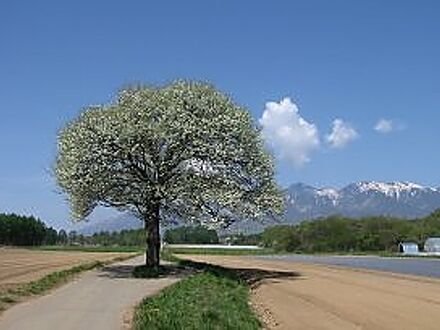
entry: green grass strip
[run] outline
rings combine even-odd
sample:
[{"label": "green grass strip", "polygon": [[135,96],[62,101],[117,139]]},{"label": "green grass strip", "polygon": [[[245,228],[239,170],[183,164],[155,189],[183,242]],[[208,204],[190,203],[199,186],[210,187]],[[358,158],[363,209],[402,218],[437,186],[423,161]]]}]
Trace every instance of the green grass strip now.
[{"label": "green grass strip", "polygon": [[191,267],[198,270],[197,274],[184,279],[161,292],[157,297],[147,298],[136,308],[134,319],[134,329],[139,330],[147,329],[154,330],[176,330],[180,329],[197,330],[203,329],[212,330],[232,330],[241,329],[246,330],[261,329],[261,324],[249,304],[249,286],[232,270],[210,265],[185,261],[181,261],[179,266]]}]

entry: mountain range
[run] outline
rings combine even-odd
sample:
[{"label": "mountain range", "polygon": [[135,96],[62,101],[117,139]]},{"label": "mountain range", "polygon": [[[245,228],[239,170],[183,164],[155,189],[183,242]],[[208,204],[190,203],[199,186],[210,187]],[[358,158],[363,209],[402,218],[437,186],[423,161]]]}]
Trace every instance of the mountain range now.
[{"label": "mountain range", "polygon": [[[318,188],[301,183],[292,184],[285,191],[285,215],[278,221],[266,221],[262,224],[244,220],[235,223],[224,233],[234,233],[238,232],[251,233],[261,231],[267,226],[283,223],[294,224],[306,220],[311,220],[332,215],[339,215],[358,218],[368,216],[386,216],[410,219],[424,217],[440,207],[440,189],[421,185],[409,182],[386,182],[364,181],[350,184],[340,189],[330,188]],[[91,221],[82,225],[78,231],[84,234],[90,234],[101,231],[119,231],[123,229],[130,229],[139,228],[143,225],[131,215],[119,214],[113,217],[96,221]]]},{"label": "mountain range", "polygon": [[285,219],[290,222],[298,222],[303,220],[314,219],[331,215],[337,214],[349,217],[384,216],[412,219],[426,216],[440,207],[440,189],[436,188],[423,186],[408,182],[393,182],[389,183],[369,181],[364,181],[348,185],[340,189],[328,188],[317,188],[300,183],[291,185],[286,192],[286,212]]}]

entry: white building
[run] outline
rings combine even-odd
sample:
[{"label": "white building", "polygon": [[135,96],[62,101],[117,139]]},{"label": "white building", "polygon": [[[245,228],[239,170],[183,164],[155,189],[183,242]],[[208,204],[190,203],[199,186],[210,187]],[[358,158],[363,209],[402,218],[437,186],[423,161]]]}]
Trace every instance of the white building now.
[{"label": "white building", "polygon": [[419,251],[418,244],[413,242],[400,242],[398,246],[398,251],[401,253],[408,255],[414,255],[419,254]]},{"label": "white building", "polygon": [[439,253],[440,255],[440,237],[431,237],[433,238],[428,238],[425,243],[424,248],[425,252],[429,253],[433,253],[435,254]]}]

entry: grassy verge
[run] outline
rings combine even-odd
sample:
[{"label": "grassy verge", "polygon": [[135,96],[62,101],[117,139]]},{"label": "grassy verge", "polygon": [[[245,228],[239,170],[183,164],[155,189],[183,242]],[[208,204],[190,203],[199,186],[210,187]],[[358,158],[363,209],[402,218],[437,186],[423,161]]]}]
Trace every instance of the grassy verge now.
[{"label": "grassy verge", "polygon": [[0,290],[0,312],[6,309],[12,305],[21,301],[27,297],[40,295],[45,293],[68,282],[76,275],[85,271],[104,266],[116,262],[125,260],[133,257],[135,254],[130,254],[132,255],[119,257],[106,261],[94,261],[86,263],[67,269],[51,273],[37,280],[21,284],[11,288]]},{"label": "grassy verge", "polygon": [[207,249],[199,248],[168,248],[168,247],[164,249],[174,254],[184,254],[217,255],[263,255],[276,254],[275,250],[265,248],[256,250],[236,249],[230,248],[232,249],[227,249],[205,248]]},{"label": "grassy verge", "polygon": [[246,330],[261,329],[261,324],[249,304],[249,285],[239,275],[236,271],[221,267],[188,261],[179,261],[178,266],[193,269],[195,274],[162,291],[158,296],[151,298],[146,298],[136,309],[133,322],[135,330],[149,329],[154,330],[164,329],[169,330],[186,329],[190,330],[209,329],[242,329]]},{"label": "grassy verge", "polygon": [[33,247],[30,249],[45,251],[61,251],[84,252],[99,252],[128,253],[136,253],[141,252],[145,249],[143,247],[135,246],[71,246],[65,245],[67,246],[45,246]]}]

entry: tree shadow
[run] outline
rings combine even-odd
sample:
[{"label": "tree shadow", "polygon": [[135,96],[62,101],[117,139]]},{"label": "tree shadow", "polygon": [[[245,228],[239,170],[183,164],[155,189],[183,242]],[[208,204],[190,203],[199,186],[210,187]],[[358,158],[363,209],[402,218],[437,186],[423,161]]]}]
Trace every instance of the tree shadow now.
[{"label": "tree shadow", "polygon": [[115,279],[119,279],[132,278],[132,273],[135,266],[133,265],[127,265],[115,264],[117,265],[112,265],[106,266],[100,269],[99,272],[98,276],[103,277]]},{"label": "tree shadow", "polygon": [[300,273],[292,271],[281,271],[269,270],[254,268],[245,268],[243,269],[235,269],[239,277],[244,281],[253,289],[254,289],[265,283],[276,283],[280,281],[278,280],[285,279],[298,279],[301,275]]},{"label": "tree shadow", "polygon": [[174,277],[179,278],[187,276],[195,273],[195,270],[188,267],[184,267],[176,264],[169,264],[161,265],[158,272],[145,272],[143,264],[135,265],[125,265],[118,264],[106,266],[100,269],[98,276],[101,277],[115,279],[125,279],[148,278],[156,278]]},{"label": "tree shadow", "polygon": [[245,283],[253,289],[265,283],[272,283],[277,282],[282,279],[295,279],[301,277],[300,273],[292,271],[283,271],[269,270],[257,268],[229,268],[211,264],[195,262],[188,260],[183,260],[179,264],[202,271],[208,272],[216,276],[228,278],[233,280],[237,280]]},{"label": "tree shadow", "polygon": [[181,278],[203,272],[207,272],[213,274],[214,276],[226,278],[242,282],[254,289],[264,283],[273,283],[283,279],[290,279],[299,278],[302,274],[292,271],[283,271],[269,270],[257,268],[229,268],[206,263],[195,262],[188,260],[182,260],[177,263],[168,263],[161,265],[157,271],[153,271],[142,265],[133,265],[117,264],[106,266],[100,269],[98,276],[113,279],[134,279],[138,278],[151,279],[157,279],[169,277]]}]

